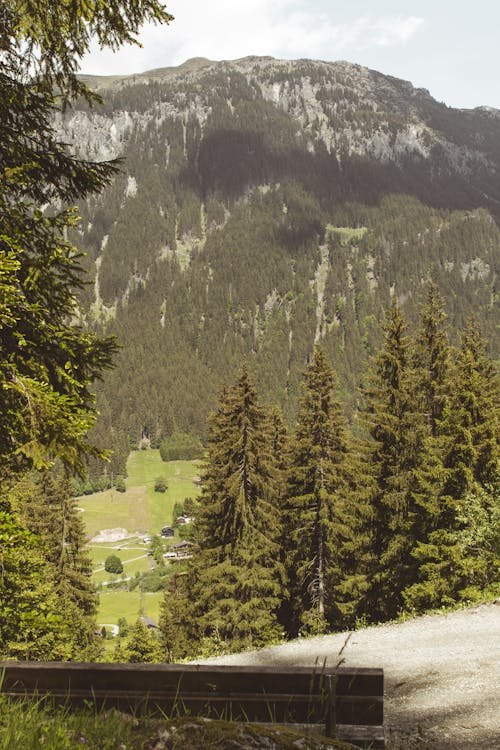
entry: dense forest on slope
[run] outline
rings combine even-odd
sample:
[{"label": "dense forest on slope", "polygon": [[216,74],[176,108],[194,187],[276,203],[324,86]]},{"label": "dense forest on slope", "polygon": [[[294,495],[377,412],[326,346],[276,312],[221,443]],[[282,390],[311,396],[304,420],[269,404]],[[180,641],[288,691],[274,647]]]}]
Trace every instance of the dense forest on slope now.
[{"label": "dense forest on slope", "polygon": [[87,254],[86,264],[93,282],[81,297],[81,316],[97,331],[116,334],[123,346],[114,372],[99,389],[97,439],[115,449],[114,470],[122,469],[127,453],[145,433],[156,445],[175,429],[201,435],[221,381],[231,376],[244,356],[252,359],[265,403],[279,404],[289,425],[296,419],[299,376],[315,342],[321,342],[340,376],[342,401],[352,411],[361,374],[380,339],[379,322],[393,295],[403,304],[409,319],[414,321],[424,282],[431,273],[443,292],[454,331],[474,312],[495,354],[499,350],[495,325],[496,285],[500,252],[499,209],[500,119],[495,112],[452,110],[411,85],[347,63],[283,62],[251,58],[231,63],[197,62],[147,75],[102,82],[103,106],[92,112],[81,103],[61,123],[66,136],[82,152],[98,158],[123,157],[122,172],[102,195],[81,204],[81,229],[74,239]]},{"label": "dense forest on slope", "polygon": [[498,382],[475,323],[469,323],[461,333],[459,349],[450,347],[445,315],[437,288],[430,282],[415,332],[411,336],[401,308],[394,300],[382,330],[383,338],[367,374],[364,407],[356,416],[366,425],[366,440],[357,440],[349,429],[336,396],[336,376],[321,348],[316,346],[303,374],[296,427],[288,432],[278,413],[263,409],[245,363],[234,382],[224,389],[208,422],[206,458],[202,473],[202,491],[194,522],[194,545],[185,571],[169,578],[161,612],[161,637],[166,661],[258,648],[280,637],[350,630],[361,623],[386,621],[408,612],[414,613],[493,595],[497,590],[499,519],[498,490]]}]

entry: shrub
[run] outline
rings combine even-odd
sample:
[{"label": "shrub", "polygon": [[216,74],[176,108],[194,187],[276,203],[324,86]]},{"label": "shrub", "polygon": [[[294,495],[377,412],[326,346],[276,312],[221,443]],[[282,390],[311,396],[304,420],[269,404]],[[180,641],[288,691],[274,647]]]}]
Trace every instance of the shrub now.
[{"label": "shrub", "polygon": [[161,537],[157,535],[152,537],[150,548],[150,552],[157,565],[163,566],[164,564],[163,556],[164,550],[163,543]]},{"label": "shrub", "polygon": [[163,477],[159,477],[155,479],[155,483],[154,488],[156,493],[157,492],[163,493],[168,489],[168,485],[165,478]]},{"label": "shrub", "polygon": [[124,493],[126,490],[125,481],[123,476],[119,475],[117,475],[115,479],[115,484],[114,484],[116,491]]},{"label": "shrub", "polygon": [[118,620],[117,624],[119,629],[119,637],[126,637],[129,631],[129,626],[127,620],[123,617],[119,617]]},{"label": "shrub", "polygon": [[183,432],[176,432],[163,440],[160,445],[160,454],[163,461],[184,460],[192,460],[203,456],[203,447],[200,438]]},{"label": "shrub", "polygon": [[178,501],[176,501],[174,505],[172,516],[173,516],[173,527],[176,528],[178,527],[177,519],[184,514],[184,506],[182,502]]},{"label": "shrub", "polygon": [[188,516],[195,516],[197,511],[199,507],[199,501],[190,497],[186,497],[184,501],[184,513]]},{"label": "shrub", "polygon": [[123,571],[123,566],[122,562],[118,556],[113,553],[106,558],[104,567],[106,572],[114,574],[121,574]]},{"label": "shrub", "polygon": [[119,475],[117,475],[115,481],[115,489],[119,492],[125,492],[126,490],[125,481],[123,476]]}]

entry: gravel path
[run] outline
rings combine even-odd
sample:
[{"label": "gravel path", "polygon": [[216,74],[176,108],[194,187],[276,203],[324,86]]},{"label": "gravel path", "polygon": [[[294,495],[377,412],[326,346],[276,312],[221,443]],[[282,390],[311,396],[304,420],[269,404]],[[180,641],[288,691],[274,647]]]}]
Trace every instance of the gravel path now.
[{"label": "gravel path", "polygon": [[413,748],[423,750],[500,750],[500,601],[447,614],[422,616],[402,623],[382,625],[352,632],[295,641],[257,651],[206,660],[232,664],[267,665],[312,665],[325,662],[329,666],[340,664],[348,666],[383,667],[385,672],[385,722],[388,747],[394,749]]}]

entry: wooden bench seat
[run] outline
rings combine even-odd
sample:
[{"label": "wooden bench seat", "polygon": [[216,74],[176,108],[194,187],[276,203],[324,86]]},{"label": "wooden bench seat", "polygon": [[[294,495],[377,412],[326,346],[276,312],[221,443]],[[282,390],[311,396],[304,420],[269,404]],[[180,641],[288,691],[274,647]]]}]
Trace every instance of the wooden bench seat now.
[{"label": "wooden bench seat", "polygon": [[99,708],[104,706],[136,711],[142,707],[150,713],[158,712],[171,717],[188,714],[236,721],[265,722],[307,725],[322,725],[322,732],[351,742],[363,748],[385,748],[383,732],[383,673],[382,669],[302,667],[257,667],[183,664],[177,665],[72,663],[52,662],[7,662],[0,662],[0,692],[12,696],[47,695],[56,700],[81,705],[89,702]]}]

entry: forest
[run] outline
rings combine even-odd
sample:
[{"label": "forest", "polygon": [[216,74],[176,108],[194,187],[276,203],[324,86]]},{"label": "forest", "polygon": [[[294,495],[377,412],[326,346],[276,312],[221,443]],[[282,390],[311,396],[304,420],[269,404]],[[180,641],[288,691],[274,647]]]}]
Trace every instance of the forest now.
[{"label": "forest", "polygon": [[[122,157],[121,172],[103,192],[80,201],[81,222],[71,239],[87,254],[83,260],[90,282],[78,297],[81,320],[99,335],[116,335],[121,345],[113,370],[97,388],[98,421],[91,434],[96,442],[113,449],[112,465],[92,464],[88,479],[97,488],[112,474],[123,474],[127,456],[146,431],[154,447],[176,430],[204,439],[206,418],[215,405],[223,379],[236,373],[244,356],[256,364],[256,384],[266,405],[278,404],[290,429],[297,416],[301,372],[314,344],[319,342],[335,365],[348,419],[355,411],[359,381],[382,337],[379,323],[395,292],[411,324],[416,322],[424,282],[431,274],[443,293],[453,344],[472,313],[478,318],[493,358],[499,355],[496,282],[500,249],[498,180],[493,179],[499,158],[500,121],[479,111],[451,110],[405,83],[372,72],[360,82],[360,66],[310,61],[257,61],[215,63],[186,74],[182,66],[168,77],[126,79],[101,91],[106,101],[93,110],[79,101],[66,113],[59,130],[82,156]],[[381,155],[374,151],[374,143],[385,144]],[[270,96],[279,90],[278,103]]]},{"label": "forest", "polygon": [[[77,156],[62,138],[56,122],[70,111],[110,110],[121,98],[137,98],[136,110],[148,104],[141,87],[120,90],[102,105],[77,75],[77,61],[94,39],[113,48],[131,39],[144,21],[168,22],[171,18],[156,0],[94,2],[90,5],[50,2],[53,24],[45,23],[50,3],[4,4],[0,10],[0,391],[0,657],[20,659],[97,660],[103,657],[102,638],[96,630],[97,600],[74,483],[107,483],[123,469],[126,456],[141,440],[169,451],[169,437],[184,435],[188,449],[204,453],[201,497],[194,510],[193,552],[182,573],[168,578],[157,636],[139,620],[118,641],[113,658],[126,661],[169,661],[228,652],[303,635],[340,630],[496,595],[499,540],[498,465],[498,381],[496,377],[495,278],[500,238],[493,198],[482,205],[468,188],[482,176],[472,165],[468,177],[450,173],[447,158],[438,148],[434,163],[374,163],[351,154],[340,161],[317,144],[312,150],[296,122],[258,96],[243,75],[210,73],[215,94],[202,138],[198,120],[169,117],[130,136],[126,174],[121,163]],[[307,74],[332,102],[332,123],[351,102],[360,134],[379,122],[343,81],[336,108],[330,82]],[[426,116],[460,145],[471,137],[467,117],[457,121],[426,101],[419,104]],[[484,144],[490,159],[497,158],[489,123],[484,122]],[[147,94],[184,98],[189,93],[151,86]],[[402,112],[390,112],[387,128],[397,128]],[[158,167],[141,160],[144,143]]]}]

